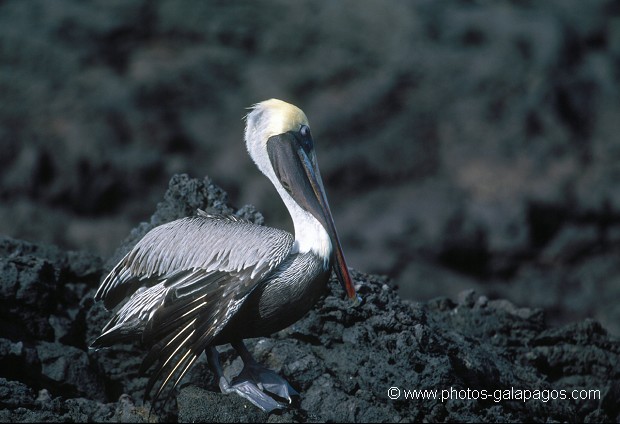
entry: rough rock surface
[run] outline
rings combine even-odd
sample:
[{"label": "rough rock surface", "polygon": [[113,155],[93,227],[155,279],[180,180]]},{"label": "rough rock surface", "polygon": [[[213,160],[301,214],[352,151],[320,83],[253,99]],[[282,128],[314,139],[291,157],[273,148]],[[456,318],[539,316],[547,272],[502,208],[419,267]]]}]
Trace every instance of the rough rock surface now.
[{"label": "rough rock surface", "polygon": [[[3,0],[0,9],[0,232],[16,238],[54,243],[65,250],[92,249],[107,259],[134,225],[151,214],[171,174],[212,175],[239,202],[256,204],[271,225],[288,225],[285,211],[267,180],[260,177],[244,151],[242,117],[249,105],[276,96],[302,106],[311,121],[323,177],[347,255],[352,267],[393,277],[404,297],[424,301],[439,295],[454,297],[465,287],[475,287],[480,294],[508,299],[520,305],[545,308],[550,322],[560,323],[592,317],[620,336],[620,247],[620,8],[618,0],[395,1],[388,8],[380,0],[301,1],[190,2],[183,0]],[[32,322],[44,333],[48,324]],[[412,284],[426,278],[435,284]]]},{"label": "rough rock surface", "polygon": [[[2,237],[0,245],[0,421],[21,422],[144,422],[151,420],[242,422],[406,421],[579,421],[596,422],[620,420],[620,343],[597,322],[589,319],[557,327],[546,326],[543,309],[521,308],[506,300],[493,300],[466,290],[455,300],[444,297],[417,303],[401,299],[390,279],[353,271],[353,276],[364,302],[354,309],[333,281],[332,290],[305,318],[271,338],[254,340],[249,344],[257,359],[287,378],[302,395],[289,410],[266,415],[238,397],[219,394],[203,359],[197,363],[167,407],[150,413],[141,400],[145,380],[136,373],[142,354],[138,347],[129,345],[94,352],[87,348],[109,316],[100,303],[94,304],[92,297],[105,268],[97,257],[84,252],[64,252],[54,247]],[[227,205],[226,194],[211,182],[178,175],[171,180],[168,192],[150,221],[135,228],[118,253],[124,251],[152,226],[192,212],[198,207],[213,212],[232,212],[260,223],[262,216],[249,205],[236,212]],[[548,399],[575,390],[599,390],[599,398],[587,400]],[[228,347],[220,349],[228,374],[240,371],[241,362]],[[410,390],[437,390],[437,399],[407,399]],[[513,400],[520,389],[542,394],[544,400]],[[399,399],[389,399],[388,392],[392,386],[401,391]],[[452,399],[439,400],[443,389]],[[462,398],[468,389],[475,400]],[[490,398],[482,400],[481,391],[486,390]]]}]

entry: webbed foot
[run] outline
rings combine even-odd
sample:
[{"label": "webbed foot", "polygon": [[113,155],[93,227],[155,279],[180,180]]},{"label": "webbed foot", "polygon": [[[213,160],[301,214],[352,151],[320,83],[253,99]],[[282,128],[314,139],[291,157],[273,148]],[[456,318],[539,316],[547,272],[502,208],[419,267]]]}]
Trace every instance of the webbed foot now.
[{"label": "webbed foot", "polygon": [[287,406],[281,403],[280,403],[264,392],[254,383],[248,380],[239,380],[237,376],[230,385],[224,376],[220,377],[219,386],[221,391],[226,394],[235,393],[244,398],[265,412],[268,413],[276,409],[283,409]]},{"label": "webbed foot", "polygon": [[286,400],[290,403],[292,403],[292,396],[297,396],[300,394],[294,389],[293,389],[287,381],[274,372],[262,366],[255,362],[250,362],[245,364],[241,373],[233,379],[232,384],[235,385],[242,382],[250,382],[252,383],[261,390],[266,391]]},{"label": "webbed foot", "polygon": [[262,366],[255,361],[242,343],[235,343],[235,348],[240,354],[244,363],[242,371],[229,383],[223,374],[219,359],[219,355],[215,347],[209,347],[206,351],[208,361],[212,370],[216,376],[221,392],[226,394],[235,393],[251,402],[262,410],[268,413],[276,409],[285,409],[287,405],[273,398],[270,394],[273,394],[281,399],[285,399],[292,404],[292,396],[298,396],[298,392],[290,386],[288,382],[273,371]]}]

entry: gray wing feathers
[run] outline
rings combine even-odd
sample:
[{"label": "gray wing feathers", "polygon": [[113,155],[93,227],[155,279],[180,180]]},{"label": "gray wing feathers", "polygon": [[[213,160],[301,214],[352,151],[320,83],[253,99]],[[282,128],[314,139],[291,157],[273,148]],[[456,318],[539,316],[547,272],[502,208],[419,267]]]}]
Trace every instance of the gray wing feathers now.
[{"label": "gray wing feathers", "polygon": [[293,240],[291,235],[283,231],[246,222],[209,218],[199,216],[179,220],[157,227],[147,234],[132,250],[122,262],[131,274],[147,277],[154,275],[167,275],[175,270],[200,268],[206,270],[239,271],[248,267],[262,266],[266,262],[270,267],[282,260],[288,253]]},{"label": "gray wing feathers", "polygon": [[175,387],[203,350],[224,327],[256,285],[288,256],[293,243],[292,235],[283,231],[221,216],[217,217],[202,214],[195,217],[181,219],[153,229],[125,256],[103,281],[94,298],[105,300],[105,306],[111,309],[126,297],[131,296],[104,329],[102,334],[91,346],[97,348],[138,338],[151,348],[140,368],[143,372],[150,368],[155,368],[146,388],[147,396],[160,376],[164,378],[155,395],[156,400],[170,381]]},{"label": "gray wing feathers", "polygon": [[105,306],[111,308],[140,286],[149,283],[149,279],[155,277],[160,280],[183,270],[191,270],[237,272],[251,268],[251,278],[263,275],[279,264],[288,254],[293,243],[293,236],[287,232],[221,216],[217,217],[204,214],[174,221],[155,228],[145,235],[119,263],[104,280],[96,294],[95,299],[106,299]]},{"label": "gray wing feathers", "polygon": [[160,283],[148,288],[142,287],[138,289],[130,299],[113,317],[102,330],[102,334],[94,341],[91,347],[96,348],[107,346],[114,343],[134,341],[136,336],[141,334],[144,330],[147,322],[151,319],[154,312],[163,302],[166,291],[164,283]]}]

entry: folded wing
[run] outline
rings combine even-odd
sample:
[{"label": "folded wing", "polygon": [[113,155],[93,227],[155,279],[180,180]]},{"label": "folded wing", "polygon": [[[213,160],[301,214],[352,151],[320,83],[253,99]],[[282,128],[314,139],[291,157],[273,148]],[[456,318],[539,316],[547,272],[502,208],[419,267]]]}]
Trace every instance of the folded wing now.
[{"label": "folded wing", "polygon": [[257,225],[228,216],[213,216],[203,213],[197,216],[181,219],[153,229],[122,259],[104,280],[96,294],[95,299],[102,299],[109,310],[129,296],[127,301],[104,328],[100,337],[93,342],[92,347],[97,348],[138,339],[150,349],[141,366],[143,372],[154,366],[146,391],[147,396],[156,382],[163,377],[155,396],[155,400],[170,381],[175,387],[201,353],[225,326],[253,289],[288,256],[293,242],[292,234],[284,231]]}]

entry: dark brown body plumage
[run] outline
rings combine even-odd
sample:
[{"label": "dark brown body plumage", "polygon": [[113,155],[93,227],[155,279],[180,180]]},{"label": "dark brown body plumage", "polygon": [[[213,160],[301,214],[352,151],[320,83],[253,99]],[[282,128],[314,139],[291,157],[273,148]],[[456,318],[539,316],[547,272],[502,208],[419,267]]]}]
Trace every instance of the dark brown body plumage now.
[{"label": "dark brown body plumage", "polygon": [[267,336],[287,327],[302,318],[326,292],[328,279],[331,271],[323,268],[323,262],[318,260],[316,256],[311,254],[295,254],[290,256],[250,294],[236,315],[216,339],[215,344],[230,343],[233,339]]}]

